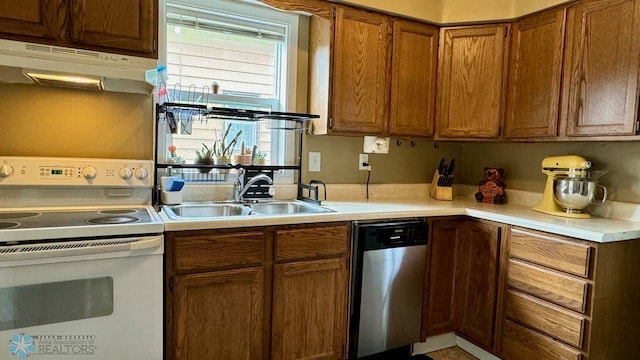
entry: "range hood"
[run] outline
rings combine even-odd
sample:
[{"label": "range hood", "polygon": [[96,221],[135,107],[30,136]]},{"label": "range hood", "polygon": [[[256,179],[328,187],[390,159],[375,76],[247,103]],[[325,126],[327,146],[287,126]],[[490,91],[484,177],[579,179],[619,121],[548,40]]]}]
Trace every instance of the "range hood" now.
[{"label": "range hood", "polygon": [[[154,84],[146,80],[147,69],[154,79],[158,60],[146,58],[62,47],[30,43],[0,39],[0,82],[13,83],[38,84],[121,92],[150,94],[153,90]],[[92,84],[64,83],[60,82],[60,77],[67,78],[71,77],[93,79]]]}]

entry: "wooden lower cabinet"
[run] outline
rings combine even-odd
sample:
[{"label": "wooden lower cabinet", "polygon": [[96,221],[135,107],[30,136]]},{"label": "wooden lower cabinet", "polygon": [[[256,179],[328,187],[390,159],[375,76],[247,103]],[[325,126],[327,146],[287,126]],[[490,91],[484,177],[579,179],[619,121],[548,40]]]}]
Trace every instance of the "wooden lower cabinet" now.
[{"label": "wooden lower cabinet", "polygon": [[591,242],[520,228],[512,228],[508,238],[509,258],[506,272],[505,305],[501,313],[503,328],[499,354],[503,360],[536,359],[588,359],[595,360],[634,359],[640,351],[637,331],[637,325],[640,321],[640,311],[637,306],[640,302],[640,283],[636,280],[640,270],[640,241],[636,240],[601,243]]},{"label": "wooden lower cabinet", "polygon": [[431,235],[428,246],[428,266],[425,298],[423,335],[430,336],[453,331],[489,352],[494,352],[496,328],[496,313],[500,283],[501,256],[502,241],[501,237],[503,225],[486,221],[458,218],[430,221]]},{"label": "wooden lower cabinet", "polygon": [[236,270],[220,271],[189,275],[176,276],[174,282],[175,304],[175,355],[177,359],[222,359],[233,360],[262,359],[263,313],[264,271],[261,267]]},{"label": "wooden lower cabinet", "polygon": [[274,281],[272,359],[284,360],[301,359],[341,359],[345,349],[347,271],[344,258],[336,258],[274,265]]},{"label": "wooden lower cabinet", "polygon": [[345,358],[347,338],[346,326],[347,316],[348,262],[350,231],[347,223],[286,226],[240,229],[169,232],[166,236],[166,360],[181,360],[224,359],[228,360],[287,359],[318,359],[337,360]]}]

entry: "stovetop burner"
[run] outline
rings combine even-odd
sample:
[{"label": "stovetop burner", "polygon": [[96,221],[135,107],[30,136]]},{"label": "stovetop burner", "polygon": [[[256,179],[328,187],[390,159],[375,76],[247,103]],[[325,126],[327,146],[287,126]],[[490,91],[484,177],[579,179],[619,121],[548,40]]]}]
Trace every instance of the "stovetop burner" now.
[{"label": "stovetop burner", "polygon": [[[129,216],[110,216],[106,217],[93,218],[88,220],[87,219],[87,223],[92,224],[124,224],[129,223],[136,222],[140,221],[140,218]],[[102,213],[104,212],[99,212]]]},{"label": "stovetop burner", "polygon": [[8,212],[6,213],[0,213],[0,220],[12,219],[24,219],[33,217],[37,216],[41,214],[40,212]]},{"label": "stovetop burner", "polygon": [[18,227],[20,224],[21,223],[10,221],[0,221],[0,229],[9,229]]}]

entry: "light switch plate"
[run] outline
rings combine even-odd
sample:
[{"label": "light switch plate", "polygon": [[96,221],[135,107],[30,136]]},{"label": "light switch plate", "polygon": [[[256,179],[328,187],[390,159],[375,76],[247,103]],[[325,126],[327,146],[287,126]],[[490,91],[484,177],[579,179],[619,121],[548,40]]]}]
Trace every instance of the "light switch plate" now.
[{"label": "light switch plate", "polygon": [[371,153],[386,154],[389,152],[389,148],[390,138],[386,138],[371,136],[365,136],[364,138],[363,153]]},{"label": "light switch plate", "polygon": [[309,152],[309,158],[308,171],[311,172],[320,172],[321,170],[321,153],[319,152]]}]

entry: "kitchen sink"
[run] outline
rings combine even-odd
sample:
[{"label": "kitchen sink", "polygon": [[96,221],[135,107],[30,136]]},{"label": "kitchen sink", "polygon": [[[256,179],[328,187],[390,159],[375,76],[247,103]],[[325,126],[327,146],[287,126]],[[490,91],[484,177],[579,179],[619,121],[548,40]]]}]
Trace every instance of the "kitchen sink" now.
[{"label": "kitchen sink", "polygon": [[201,204],[195,203],[190,204],[172,205],[164,205],[163,208],[166,212],[167,216],[172,219],[189,218],[199,218],[222,217],[249,215],[252,210],[242,204],[235,204],[205,203]]},{"label": "kitchen sink", "polygon": [[332,212],[332,210],[316,205],[299,201],[271,201],[267,202],[262,202],[250,205],[254,212],[263,215],[272,214],[270,215],[285,214],[297,214],[320,213]]},{"label": "kitchen sink", "polygon": [[256,215],[266,215],[305,214],[333,212],[334,211],[317,205],[296,200],[269,200],[252,203],[239,203],[231,202],[213,203],[209,202],[205,203],[184,203],[180,205],[163,205],[163,209],[166,213],[168,217],[174,220],[201,218],[211,218],[241,216]]}]

